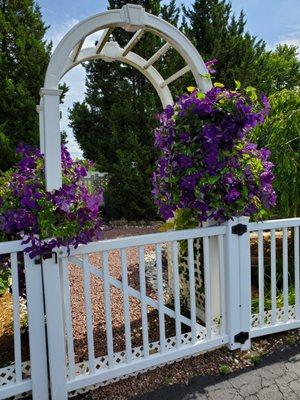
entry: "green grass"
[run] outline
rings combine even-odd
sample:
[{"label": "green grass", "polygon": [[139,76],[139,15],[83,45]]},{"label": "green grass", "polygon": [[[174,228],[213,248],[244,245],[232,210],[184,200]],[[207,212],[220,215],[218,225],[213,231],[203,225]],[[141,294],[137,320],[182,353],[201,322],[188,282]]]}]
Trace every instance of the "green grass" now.
[{"label": "green grass", "polygon": [[[266,293],[264,298],[265,310],[271,310],[272,308],[271,296],[271,292],[267,292],[269,293]],[[276,307],[281,309],[284,305],[284,300],[283,291],[281,290],[276,297]],[[289,305],[294,305],[295,303],[295,291],[293,287],[290,287],[288,293],[288,301]],[[252,299],[252,313],[256,314],[259,313],[259,298],[257,297]]]},{"label": "green grass", "polygon": [[227,375],[231,373],[231,371],[230,367],[224,364],[220,364],[219,367],[219,373],[222,375]]},{"label": "green grass", "polygon": [[253,363],[255,365],[259,364],[262,360],[262,359],[260,355],[252,355],[250,359],[251,363]]}]

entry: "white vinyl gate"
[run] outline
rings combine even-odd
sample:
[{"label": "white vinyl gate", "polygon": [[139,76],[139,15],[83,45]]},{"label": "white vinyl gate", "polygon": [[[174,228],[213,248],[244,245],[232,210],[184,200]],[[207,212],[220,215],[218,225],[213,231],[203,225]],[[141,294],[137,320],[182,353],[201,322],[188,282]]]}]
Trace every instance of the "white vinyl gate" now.
[{"label": "white vinyl gate", "polygon": [[[32,260],[23,254],[23,247],[19,241],[0,244],[0,255],[6,255],[10,261],[12,273],[12,293],[14,336],[14,359],[12,364],[0,367],[0,400],[32,391],[34,400],[49,399],[48,381],[52,399],[62,400],[91,388],[177,360],[195,355],[204,351],[226,345],[231,349],[249,349],[250,338],[300,327],[299,276],[299,233],[300,219],[294,219],[249,223],[247,218],[239,218],[217,226],[100,241],[81,246],[68,253],[61,250],[44,256],[42,260]],[[26,275],[28,331],[30,346],[30,360],[22,360],[22,345],[20,325],[20,309],[18,269],[25,265]],[[76,324],[72,311],[74,302],[73,283],[75,271],[82,287],[82,313],[85,321],[86,351],[82,357],[77,355],[79,346],[74,335]],[[203,282],[201,291],[204,299],[203,310],[198,310],[197,295],[199,277],[195,268],[195,240],[202,245]],[[188,281],[188,299],[181,289],[181,253],[186,255],[188,270],[184,278]],[[114,319],[117,297],[121,298],[122,326],[115,327]],[[118,273],[112,269],[111,260],[118,258]],[[171,262],[172,275],[166,273],[166,258]],[[100,319],[95,313],[99,306],[103,314]],[[132,306],[140,311],[133,315]]]}]

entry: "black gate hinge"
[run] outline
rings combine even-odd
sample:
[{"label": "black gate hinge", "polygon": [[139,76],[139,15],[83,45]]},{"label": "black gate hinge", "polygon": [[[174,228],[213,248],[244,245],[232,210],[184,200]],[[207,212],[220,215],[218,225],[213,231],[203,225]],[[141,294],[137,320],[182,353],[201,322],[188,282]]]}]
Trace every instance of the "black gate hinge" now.
[{"label": "black gate hinge", "polygon": [[58,259],[57,254],[56,252],[47,251],[45,252],[39,256],[35,258],[34,262],[37,266],[38,265],[42,264],[42,260],[44,260],[52,258],[53,255],[55,255],[55,261],[56,265],[58,263]]},{"label": "black gate hinge", "polygon": [[243,224],[237,224],[232,227],[232,234],[235,234],[240,236],[247,232],[247,225]]},{"label": "black gate hinge", "polygon": [[238,343],[244,344],[249,338],[249,332],[241,332],[237,334],[234,336],[234,340],[237,344]]}]

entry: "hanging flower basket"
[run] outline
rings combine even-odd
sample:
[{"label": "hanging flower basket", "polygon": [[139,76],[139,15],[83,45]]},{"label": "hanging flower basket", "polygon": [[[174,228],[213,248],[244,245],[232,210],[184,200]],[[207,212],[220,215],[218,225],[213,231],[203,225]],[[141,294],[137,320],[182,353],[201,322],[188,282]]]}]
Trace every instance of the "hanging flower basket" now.
[{"label": "hanging flower basket", "polygon": [[[73,161],[64,145],[61,152],[63,179],[63,184],[61,188],[50,192],[45,189],[44,166],[44,158],[38,149],[25,145],[20,145],[17,149],[21,159],[15,168],[8,171],[0,176],[0,241],[22,239],[26,246],[25,250],[31,258],[51,252],[54,248],[76,246],[100,238],[103,224],[100,214],[100,207],[103,202],[103,191],[101,187],[91,194],[81,179],[86,176],[89,165],[85,165],[81,162]],[[24,286],[25,288],[23,258],[19,258],[20,279],[19,283],[20,295],[25,296]],[[0,256],[0,273],[9,269],[9,261],[6,256]]]},{"label": "hanging flower basket", "polygon": [[[276,195],[271,184],[274,178],[272,171],[273,164],[269,160],[270,152],[266,149],[258,149],[256,144],[249,142],[247,135],[251,129],[262,123],[269,110],[269,102],[265,95],[258,96],[255,89],[251,87],[241,90],[238,81],[236,90],[226,90],[222,84],[215,84],[215,87],[205,94],[194,88],[188,88],[190,92],[181,96],[173,106],[169,106],[158,116],[159,126],[155,132],[155,144],[161,153],[152,179],[153,187],[152,193],[161,215],[167,221],[165,229],[184,229],[190,227],[201,226],[205,223],[220,223],[238,216],[253,216],[261,218],[267,215],[268,210],[276,204]],[[201,240],[195,240],[194,245],[196,278],[198,307],[203,308],[204,296],[203,292],[202,249]],[[179,268],[182,292],[187,299],[188,275],[186,245],[181,244],[179,254]]]}]

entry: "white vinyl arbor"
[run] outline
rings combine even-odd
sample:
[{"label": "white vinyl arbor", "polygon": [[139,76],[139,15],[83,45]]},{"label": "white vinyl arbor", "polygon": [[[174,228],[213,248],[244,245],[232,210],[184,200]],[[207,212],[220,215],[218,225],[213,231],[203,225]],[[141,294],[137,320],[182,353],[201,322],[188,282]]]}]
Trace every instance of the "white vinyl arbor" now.
[{"label": "white vinyl arbor", "polygon": [[[60,146],[60,122],[59,101],[61,92],[58,88],[61,78],[70,70],[77,65],[90,60],[102,59],[108,62],[117,61],[128,64],[140,71],[152,84],[161,100],[163,107],[173,103],[173,100],[169,84],[191,70],[198,88],[205,92],[211,88],[211,82],[209,78],[203,77],[207,72],[204,62],[195,48],[182,32],[164,20],[148,13],[139,5],[127,4],[121,8],[97,14],[84,20],[73,27],[60,42],[51,57],[45,78],[44,87],[40,90],[41,100],[37,109],[40,121],[40,142],[41,150],[45,155],[45,170],[47,191],[58,188],[62,185]],[[153,65],[156,61],[172,47],[185,59],[186,66],[165,80]],[[151,32],[163,39],[166,43],[147,61],[132,51],[145,32]],[[134,34],[124,48],[121,48],[117,42],[109,40],[112,32],[116,28],[121,28]],[[99,39],[96,45],[92,47],[82,48],[87,37],[99,31]]]}]

